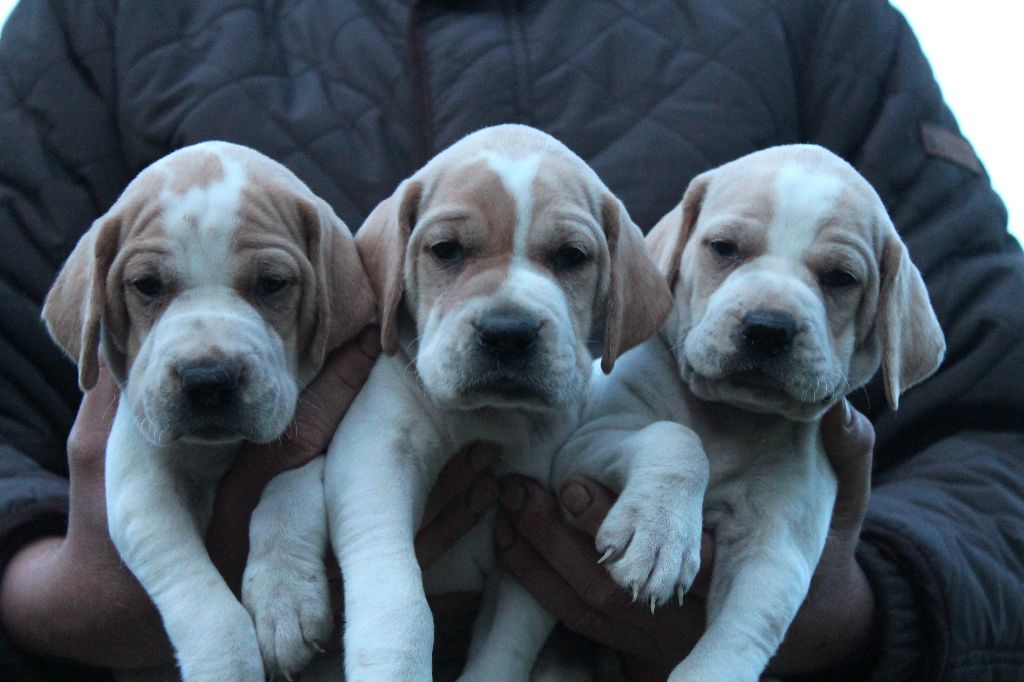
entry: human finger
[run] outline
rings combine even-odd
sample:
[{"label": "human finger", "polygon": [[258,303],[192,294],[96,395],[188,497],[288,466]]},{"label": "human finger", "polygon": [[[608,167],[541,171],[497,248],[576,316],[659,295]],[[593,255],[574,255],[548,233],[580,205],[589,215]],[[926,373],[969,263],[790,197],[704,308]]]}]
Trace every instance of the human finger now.
[{"label": "human finger", "polygon": [[423,568],[431,564],[479,522],[484,513],[493,505],[498,493],[498,481],[490,472],[485,471],[476,475],[473,483],[462,495],[449,500],[418,532],[415,539],[415,548],[417,559]]},{"label": "human finger", "polygon": [[870,421],[844,399],[830,410],[823,418],[821,428],[823,445],[837,479],[837,496],[833,512],[832,527],[833,531],[853,536],[859,533],[870,495],[871,471],[875,433]]},{"label": "human finger", "polygon": [[119,397],[119,389],[101,355],[98,369],[97,382],[92,388],[84,393],[73,425],[68,438],[68,452],[72,460],[71,465],[75,464],[74,459],[80,456],[97,456],[101,459],[105,452],[105,446],[114,418]]},{"label": "human finger", "polygon": [[[494,528],[496,549],[500,561],[546,609],[575,632],[629,654],[642,657],[653,657],[657,652],[643,631],[632,625],[609,615],[590,605],[572,583],[548,562],[546,558],[533,542],[520,533],[513,520],[499,515]],[[591,560],[584,559],[581,563],[589,563],[594,569],[593,580],[611,584],[611,590],[619,592],[622,600],[628,604],[625,593],[617,589],[610,577],[596,562],[596,553],[590,548]],[[585,545],[589,542],[583,533],[576,531]],[[577,547],[577,552],[582,551],[585,547]]]},{"label": "human finger", "polygon": [[579,527],[592,537],[596,535],[607,514],[617,499],[615,493],[601,484],[587,477],[577,476],[569,479],[562,487],[559,494],[562,505],[568,510]]},{"label": "human finger", "polygon": [[[616,500],[615,494],[608,488],[590,478],[577,476],[569,479],[562,487],[560,494],[561,502],[579,527],[592,537],[596,535],[604,519]],[[714,561],[714,544],[711,535],[706,531],[702,534],[701,545],[701,563],[700,568],[690,588],[690,592],[702,598],[706,597],[710,584],[711,571]]]},{"label": "human finger", "polygon": [[588,533],[572,527],[562,519],[556,500],[547,490],[531,479],[511,475],[503,481],[500,499],[504,516],[513,522],[518,533],[533,546],[547,564],[564,579],[589,607],[636,625],[647,623],[650,614],[648,609],[633,603],[627,592],[616,583],[601,563],[592,539]]},{"label": "human finger", "polygon": [[490,442],[474,442],[463,447],[448,461],[438,476],[437,480],[428,496],[423,517],[423,526],[427,525],[445,508],[454,500],[461,498],[477,481],[481,474],[490,468],[501,453],[500,445]]}]

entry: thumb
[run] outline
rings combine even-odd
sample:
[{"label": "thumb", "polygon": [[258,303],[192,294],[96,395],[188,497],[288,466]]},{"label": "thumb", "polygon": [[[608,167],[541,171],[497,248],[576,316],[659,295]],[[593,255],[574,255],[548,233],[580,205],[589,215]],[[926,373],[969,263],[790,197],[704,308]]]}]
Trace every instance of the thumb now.
[{"label": "thumb", "polygon": [[605,517],[617,498],[611,490],[591,479],[581,476],[573,476],[561,488],[559,496],[563,506],[569,513],[576,525],[592,537],[596,535]]},{"label": "thumb", "polygon": [[824,415],[821,425],[821,435],[824,449],[837,478],[837,497],[833,513],[832,526],[833,531],[849,534],[858,534],[866,511],[870,493],[871,471],[875,433],[869,420],[844,399]]}]

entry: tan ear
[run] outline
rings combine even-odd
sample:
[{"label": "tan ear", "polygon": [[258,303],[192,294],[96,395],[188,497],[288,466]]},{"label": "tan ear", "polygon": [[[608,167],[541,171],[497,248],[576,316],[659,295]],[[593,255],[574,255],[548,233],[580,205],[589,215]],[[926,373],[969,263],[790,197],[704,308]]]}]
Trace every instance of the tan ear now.
[{"label": "tan ear", "polygon": [[394,194],[376,207],[357,232],[356,243],[379,306],[379,321],[381,325],[381,343],[383,352],[390,355],[396,353],[398,346],[397,328],[399,306],[404,293],[404,268],[406,248],[416,220],[416,215],[422,192],[422,182],[406,180],[396,190]]},{"label": "tan ear", "polygon": [[675,285],[678,280],[682,253],[699,215],[711,176],[711,172],[706,172],[693,179],[684,194],[682,201],[661,219],[647,235],[646,241],[659,270],[666,280],[670,289],[674,291]]},{"label": "tan ear", "polygon": [[605,333],[605,348],[600,367],[606,374],[610,372],[619,356],[656,333],[670,311],[672,304],[672,294],[652,259],[640,229],[633,223],[620,200],[607,194],[602,200],[602,219],[610,255],[610,281],[606,310]]},{"label": "tan ear", "polygon": [[931,375],[940,365],[945,353],[944,336],[933,310],[924,281],[890,222],[888,235],[885,239],[880,267],[880,287],[878,309],[878,321],[882,350],[882,366],[887,400],[892,409],[897,409],[900,394]]},{"label": "tan ear", "polygon": [[370,322],[376,313],[376,303],[350,231],[327,203],[318,199],[312,202],[302,201],[299,206],[300,215],[306,229],[309,261],[314,265],[316,323],[308,348],[309,363],[317,367],[322,365],[328,353],[354,336]]},{"label": "tan ear", "polygon": [[96,384],[98,373],[98,353],[102,321],[106,305],[106,276],[117,251],[121,219],[108,214],[95,221],[81,238],[62,268],[44,303],[42,316],[52,337],[78,366],[80,387],[85,392]]}]

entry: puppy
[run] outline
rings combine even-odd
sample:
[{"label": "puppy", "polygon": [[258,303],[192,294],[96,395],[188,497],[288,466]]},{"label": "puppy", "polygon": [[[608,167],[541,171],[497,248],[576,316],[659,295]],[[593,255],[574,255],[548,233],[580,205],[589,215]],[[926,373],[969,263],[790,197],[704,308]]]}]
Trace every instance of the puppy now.
[{"label": "puppy", "polygon": [[[595,387],[581,427],[560,454],[555,480],[563,480],[574,467],[607,482],[608,462],[650,457],[649,449],[674,452],[679,467],[697,472],[697,479],[678,489],[688,495],[705,482],[700,475],[705,451],[711,476],[703,500],[703,524],[715,537],[715,563],[707,604],[707,630],[690,655],[673,671],[670,680],[756,680],[776,650],[804,598],[827,536],[837,485],[820,441],[819,420],[831,406],[872,377],[881,364],[889,403],[895,410],[901,393],[936,371],[946,347],[920,274],[910,260],[876,192],[852,167],[826,150],[812,146],[784,146],[757,152],[695,178],[680,203],[647,237],[658,264],[674,291],[675,306],[659,335],[620,359],[615,372]],[[614,576],[623,557],[639,551],[655,555],[659,548],[639,535],[626,547],[604,537],[603,527],[596,540]],[[623,505],[672,506],[669,487],[632,492],[627,484],[606,525]],[[704,450],[667,428],[683,424],[695,430]],[[688,527],[699,532],[700,518],[690,518]]]},{"label": "puppy", "polygon": [[[655,333],[671,306],[671,294],[624,208],[585,163],[552,137],[522,125],[504,125],[477,131],[438,155],[377,207],[357,234],[357,243],[379,301],[383,355],[345,417],[329,449],[323,476],[330,535],[344,577],[345,671],[347,680],[430,680],[433,622],[424,591],[483,591],[483,602],[463,680],[527,680],[538,652],[556,621],[512,578],[495,565],[489,516],[422,575],[414,553],[414,535],[421,521],[426,495],[446,459],[466,443],[482,439],[499,443],[504,452],[497,474],[516,472],[548,482],[553,454],[576,426],[592,367],[587,342],[594,321],[603,318],[607,351],[602,366],[609,371],[618,355]],[[288,517],[308,520],[299,534],[314,534],[325,513],[312,493],[317,476],[312,471],[301,494],[268,489],[254,519],[252,549],[242,597],[253,611],[269,670],[294,671],[308,659],[317,643],[305,641],[304,632],[322,632],[330,621],[319,543],[307,543],[305,557],[275,549],[257,537],[267,518],[280,518],[279,507],[301,499],[306,508]],[[301,577],[274,581],[274,575]]]},{"label": "puppy", "polygon": [[300,388],[317,373],[327,352],[358,332],[375,315],[375,303],[351,235],[332,210],[287,169],[254,150],[215,141],[181,149],[146,168],[79,241],[48,296],[42,313],[53,337],[78,364],[81,388],[86,391],[96,383],[99,346],[122,392],[107,447],[105,464],[108,522],[114,545],[158,607],[186,680],[264,680],[264,674],[252,621],[212,564],[202,541],[217,484],[242,440],[265,442],[278,438],[291,420]]}]

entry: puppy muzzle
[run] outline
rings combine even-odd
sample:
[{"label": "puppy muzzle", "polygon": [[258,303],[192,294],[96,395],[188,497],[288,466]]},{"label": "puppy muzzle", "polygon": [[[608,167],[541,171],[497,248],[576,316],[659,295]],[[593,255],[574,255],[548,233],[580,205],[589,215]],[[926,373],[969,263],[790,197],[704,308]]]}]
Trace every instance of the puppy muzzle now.
[{"label": "puppy muzzle", "polygon": [[129,398],[144,434],[154,443],[167,443],[178,440],[208,444],[222,444],[241,440],[268,441],[279,436],[293,416],[298,389],[280,340],[267,333],[259,318],[190,315],[180,317],[175,323],[154,330],[152,345],[147,344],[133,366],[128,383]]},{"label": "puppy muzzle", "polygon": [[480,399],[489,399],[501,404],[538,402],[549,404],[548,387],[540,379],[547,371],[545,340],[540,337],[545,322],[528,313],[519,311],[489,311],[470,324],[474,335],[469,356],[470,375],[462,386],[464,394],[475,394]]},{"label": "puppy muzzle", "polygon": [[[842,395],[846,387],[845,373],[831,362],[827,339],[811,321],[796,316],[784,309],[767,307],[748,310],[735,309],[707,325],[699,325],[689,333],[680,361],[683,376],[697,395],[755,411],[780,413],[798,419],[812,418]],[[726,334],[714,334],[712,329],[730,329]]]}]

